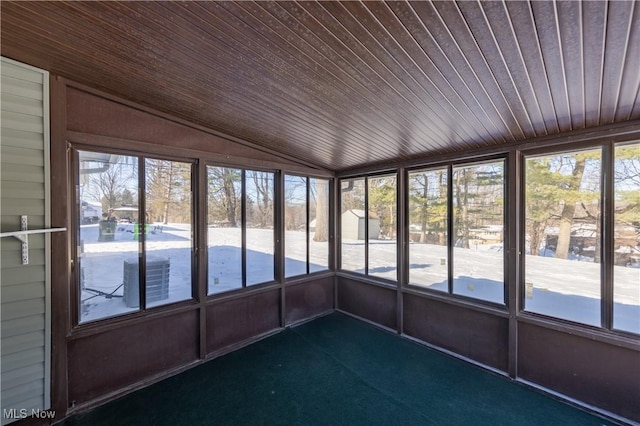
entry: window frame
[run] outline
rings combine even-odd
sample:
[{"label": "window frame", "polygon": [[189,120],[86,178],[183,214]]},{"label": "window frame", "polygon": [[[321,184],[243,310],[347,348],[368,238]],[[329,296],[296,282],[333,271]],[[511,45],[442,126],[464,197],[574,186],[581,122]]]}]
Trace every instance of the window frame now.
[{"label": "window frame", "polygon": [[[406,276],[405,286],[414,290],[444,296],[452,295],[453,284],[452,275],[452,269],[453,265],[452,258],[452,237],[451,208],[452,188],[451,184],[452,166],[449,162],[441,164],[421,166],[405,170],[404,178],[406,183],[405,188],[406,212],[404,220],[405,228],[406,254],[405,252]],[[431,172],[444,169],[446,172],[447,185],[446,192],[446,230],[447,234],[446,239],[447,265],[447,290],[445,291],[430,289],[421,285],[411,283],[411,275],[410,271],[411,257],[411,240],[410,236],[411,212],[411,189],[410,174],[415,173]]]},{"label": "window frame", "polygon": [[[334,211],[336,216],[337,232],[339,239],[335,249],[336,255],[336,263],[338,272],[376,280],[386,284],[397,286],[401,283],[401,278],[402,274],[401,270],[403,266],[398,262],[399,253],[402,248],[400,234],[402,228],[401,224],[403,220],[400,207],[401,193],[403,174],[399,168],[392,170],[384,170],[379,172],[338,177],[337,182],[337,186],[339,193],[337,197],[338,206]],[[396,279],[391,279],[369,274],[369,179],[381,178],[392,176],[396,179],[395,191],[396,223],[396,258],[395,263],[396,275]],[[342,246],[342,183],[351,180],[364,180],[364,210],[365,214],[364,231],[365,236],[364,243],[364,273],[347,270],[342,269],[342,259],[343,255]]]},{"label": "window frame", "polygon": [[[404,263],[403,267],[406,268],[406,280],[402,283],[405,289],[445,299],[463,301],[472,305],[481,305],[505,311],[509,309],[510,286],[508,284],[509,259],[510,259],[508,248],[511,234],[509,210],[510,201],[509,184],[509,172],[513,166],[507,151],[485,155],[465,158],[457,160],[453,159],[417,165],[405,169],[404,177],[405,183],[404,195],[406,207],[403,224],[405,241]],[[458,294],[453,292],[454,276],[454,230],[453,169],[458,168],[472,167],[495,162],[503,162],[502,187],[504,201],[502,210],[503,224],[503,280],[502,284],[503,292],[502,303]],[[448,278],[447,291],[436,290],[423,287],[410,282],[409,264],[410,259],[409,216],[410,189],[409,174],[419,172],[436,170],[439,169],[447,169],[447,254]]]},{"label": "window frame", "polygon": [[[307,174],[293,172],[289,172],[285,170],[282,174],[282,222],[283,242],[282,253],[284,264],[283,276],[285,281],[296,280],[306,276],[317,274],[322,274],[332,270],[331,267],[331,229],[330,231],[332,204],[331,200],[332,186],[332,179],[325,177],[319,177]],[[287,204],[286,189],[287,177],[293,177],[304,178],[305,182],[305,236],[306,264],[304,273],[287,276],[286,265],[287,256],[286,251],[287,244],[286,237],[286,227],[285,220]],[[312,272],[310,268],[311,262],[311,247],[310,240],[311,232],[310,228],[311,206],[311,183],[313,179],[326,181],[327,187],[327,220],[328,236],[326,244],[328,250],[325,269]]]},{"label": "window frame", "polygon": [[[521,193],[519,206],[520,212],[518,216],[519,226],[517,230],[519,238],[518,281],[518,316],[539,319],[545,322],[555,323],[618,335],[637,338],[639,334],[613,327],[614,295],[614,279],[613,275],[614,261],[613,249],[615,242],[615,183],[614,179],[615,165],[615,148],[639,143],[640,139],[602,140],[555,145],[540,148],[536,147],[517,151],[518,158],[521,165],[518,182]],[[600,221],[601,230],[600,235],[601,254],[600,261],[600,325],[593,325],[545,314],[525,310],[526,284],[525,280],[526,268],[525,246],[526,242],[526,198],[523,193],[526,183],[526,160],[531,157],[561,155],[565,153],[573,153],[597,149],[601,150],[600,185],[600,192],[599,199],[601,204]]]},{"label": "window frame", "polygon": [[[68,172],[68,181],[74,190],[70,195],[70,246],[70,280],[72,287],[70,294],[70,309],[72,329],[85,329],[148,315],[149,311],[159,311],[197,303],[198,297],[198,246],[199,236],[197,223],[198,219],[198,160],[191,157],[172,156],[151,152],[145,152],[107,146],[99,146],[80,143],[69,143],[68,156],[69,167]],[[105,154],[136,157],[138,172],[137,180],[138,192],[137,200],[138,204],[139,225],[145,230],[146,222],[146,159],[180,162],[190,165],[191,217],[191,280],[191,296],[187,299],[149,307],[146,300],[146,234],[141,231],[138,243],[138,266],[139,306],[137,310],[108,316],[82,322],[80,320],[81,308],[80,267],[78,248],[80,229],[80,208],[81,204],[80,195],[80,151]]]},{"label": "window frame", "polygon": [[[207,161],[203,163],[205,179],[208,179],[208,167],[234,169],[241,171],[241,193],[240,197],[241,205],[241,261],[242,265],[241,270],[242,275],[240,287],[213,293],[209,292],[209,238],[208,213],[203,219],[204,234],[203,241],[204,262],[202,266],[206,280],[204,285],[207,300],[224,297],[248,290],[274,285],[280,282],[280,272],[279,257],[284,255],[281,252],[279,231],[280,221],[279,216],[282,211],[279,200],[284,172],[267,168],[254,167],[245,165],[227,164]],[[273,280],[252,284],[247,284],[247,189],[246,181],[248,172],[258,172],[271,173],[273,177],[273,272]],[[202,198],[204,210],[208,212],[209,198],[208,186],[205,180],[205,193]]]}]

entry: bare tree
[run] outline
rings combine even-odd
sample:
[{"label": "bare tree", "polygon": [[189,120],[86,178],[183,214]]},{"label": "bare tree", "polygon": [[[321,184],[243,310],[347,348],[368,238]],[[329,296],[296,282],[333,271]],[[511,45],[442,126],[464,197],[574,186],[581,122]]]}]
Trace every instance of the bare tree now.
[{"label": "bare tree", "polygon": [[100,170],[89,173],[82,174],[83,192],[83,196],[102,203],[104,211],[118,207],[123,201],[124,194],[129,198],[133,198],[133,194],[132,189],[137,188],[137,169],[134,164],[126,164],[123,157],[119,157],[117,163],[102,163],[98,169],[89,167],[85,170]]},{"label": "bare tree", "polygon": [[255,189],[255,202],[258,210],[257,214],[252,215],[254,220],[257,220],[259,227],[263,228],[273,225],[273,173],[254,171],[252,172],[247,172],[251,179]]},{"label": "bare tree", "polygon": [[237,187],[241,181],[241,171],[236,169],[217,167],[207,167],[208,174],[209,194],[209,214],[218,215],[216,210],[221,207],[224,213],[224,218],[231,227],[237,227],[237,222],[239,218],[239,196]]}]

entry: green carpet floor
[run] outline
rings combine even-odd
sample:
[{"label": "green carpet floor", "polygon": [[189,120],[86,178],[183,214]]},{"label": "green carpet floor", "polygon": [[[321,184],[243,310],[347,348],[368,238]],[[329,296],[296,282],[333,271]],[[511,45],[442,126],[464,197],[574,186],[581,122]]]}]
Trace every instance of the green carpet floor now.
[{"label": "green carpet floor", "polygon": [[64,421],[64,425],[380,425],[607,425],[614,424],[500,377],[339,313],[335,313],[278,334],[121,398],[87,413],[74,416]]}]

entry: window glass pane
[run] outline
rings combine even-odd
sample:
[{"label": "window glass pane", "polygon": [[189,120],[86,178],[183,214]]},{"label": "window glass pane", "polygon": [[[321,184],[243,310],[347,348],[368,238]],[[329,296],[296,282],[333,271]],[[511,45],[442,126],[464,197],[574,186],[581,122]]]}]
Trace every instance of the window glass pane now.
[{"label": "window glass pane", "polygon": [[448,274],[447,225],[447,183],[447,168],[428,171],[422,171],[409,174],[409,239],[410,243],[409,252],[409,283],[423,287],[448,292]]},{"label": "window glass pane", "polygon": [[615,187],[614,204],[615,213],[614,246],[614,293],[613,328],[640,334],[640,144],[636,143],[631,145],[621,146],[615,149],[614,183]]},{"label": "window glass pane", "polygon": [[341,268],[344,270],[365,273],[365,205],[365,190],[364,179],[357,179],[343,180],[341,183],[341,251],[342,263]]},{"label": "window glass pane", "polygon": [[285,276],[289,277],[308,273],[307,272],[307,177],[292,176],[286,175],[284,184],[285,197],[285,216],[284,220],[285,228]]},{"label": "window glass pane", "polygon": [[525,196],[526,255],[525,260],[525,308],[529,311],[592,325],[600,326],[600,241],[601,211],[600,202],[601,150],[593,150],[532,157],[526,159]]},{"label": "window glass pane", "polygon": [[329,253],[329,181],[325,179],[320,179],[310,178],[310,198],[309,225],[310,229],[309,238],[309,271],[311,273],[328,269]]},{"label": "window glass pane", "polygon": [[[192,257],[193,249],[192,226],[192,205],[191,164],[173,161],[153,159],[145,159],[146,223],[145,229],[146,293],[146,307],[153,307],[192,298]],[[137,238],[143,231],[135,223],[133,237]]]},{"label": "window glass pane", "polygon": [[79,151],[79,161],[78,224],[78,256],[80,295],[80,305],[79,318],[80,323],[109,317],[139,309],[138,287],[139,271],[138,266],[139,244],[134,238],[133,228],[139,217],[138,204],[138,161],[136,157]]},{"label": "window glass pane", "polygon": [[368,274],[392,280],[397,280],[397,230],[396,175],[368,178],[369,226],[368,238],[369,252]]},{"label": "window glass pane", "polygon": [[453,168],[452,182],[453,188],[453,238],[454,242],[453,277],[453,293],[497,303],[504,304],[504,161]]},{"label": "window glass pane", "polygon": [[274,187],[274,174],[269,172],[251,171],[246,171],[246,219],[247,223],[246,238],[246,280],[248,285],[274,281]]},{"label": "window glass pane", "polygon": [[208,293],[213,294],[235,289],[242,288],[242,223],[241,219],[242,175],[241,170],[237,169],[207,166],[208,187],[207,206],[208,272]]}]

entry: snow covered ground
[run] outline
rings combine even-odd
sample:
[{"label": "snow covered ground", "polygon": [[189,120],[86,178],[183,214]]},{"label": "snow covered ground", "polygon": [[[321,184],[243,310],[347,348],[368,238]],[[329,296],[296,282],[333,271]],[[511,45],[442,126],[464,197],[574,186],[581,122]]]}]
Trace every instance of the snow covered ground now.
[{"label": "snow covered ground", "polygon": [[[134,262],[138,256],[139,242],[134,238],[134,224],[117,224],[113,241],[99,242],[98,224],[81,226],[80,267],[82,271],[81,322],[85,322],[139,310],[137,306],[127,306],[124,297],[124,262]],[[155,225],[151,224],[147,234],[147,253],[156,261],[164,259],[169,261],[168,298],[147,304],[151,307],[191,299],[191,257],[192,251],[191,232],[188,225],[183,224]],[[208,233],[209,246],[208,283],[209,295],[242,288],[241,246],[241,230],[237,228],[209,228]],[[247,286],[274,281],[274,230],[264,229],[247,229]],[[287,256],[285,266],[288,277],[306,273],[306,232],[286,232]],[[310,240],[310,273],[328,269],[328,244]]]},{"label": "snow covered ground", "polygon": [[[133,224],[117,224],[113,241],[99,242],[98,224],[81,226],[80,243],[80,264],[83,289],[81,293],[81,322],[83,322],[138,310],[137,306],[128,307],[122,297],[124,290],[124,262],[134,262],[138,258],[139,242],[135,237]],[[170,272],[169,279],[168,298],[150,303],[149,306],[156,306],[191,298],[191,232],[188,225],[168,225],[160,226],[150,225],[147,237],[147,252],[155,259],[168,259]],[[110,297],[96,292],[111,294],[117,297]]]},{"label": "snow covered ground", "polygon": [[[600,326],[600,266],[589,262],[526,255],[526,273],[525,310],[593,325]],[[113,242],[98,242],[98,225],[81,226],[82,253],[80,262],[85,287],[119,296],[123,295],[123,267],[124,261],[138,256],[138,241],[134,239],[133,224],[118,224]],[[492,245],[466,249],[454,248],[454,293],[482,300],[503,303],[503,255],[501,245]],[[148,254],[169,260],[170,266],[168,298],[149,304],[155,306],[191,298],[191,232],[188,225],[169,224],[157,229],[151,224],[147,238]],[[209,228],[209,295],[241,288],[241,231],[237,228]],[[640,268],[615,266],[614,328],[640,333]],[[447,292],[447,247],[429,244],[410,243],[410,281],[412,285]],[[247,229],[247,285],[274,280],[273,229]],[[81,323],[137,310],[137,307],[127,307],[122,297],[109,297],[86,290],[82,292]],[[371,241],[369,249],[369,271],[371,275],[396,280],[396,241]],[[306,273],[306,233],[288,230],[285,235],[285,270],[287,277]],[[364,241],[342,241],[343,269],[363,273],[364,263]],[[328,244],[310,240],[310,272],[327,269]]]}]

